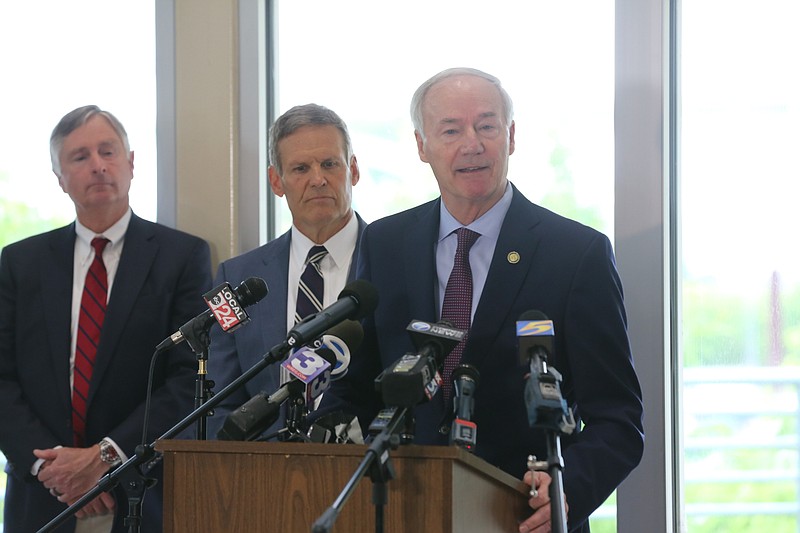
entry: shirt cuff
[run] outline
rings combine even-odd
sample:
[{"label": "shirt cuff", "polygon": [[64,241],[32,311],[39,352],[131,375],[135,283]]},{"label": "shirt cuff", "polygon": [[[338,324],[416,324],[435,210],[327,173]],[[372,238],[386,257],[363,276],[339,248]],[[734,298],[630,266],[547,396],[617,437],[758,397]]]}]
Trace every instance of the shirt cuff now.
[{"label": "shirt cuff", "polygon": [[[41,468],[45,461],[45,459],[37,459],[33,464],[31,468],[30,472],[34,477],[38,476],[38,474]],[[53,448],[53,449],[57,449],[62,447],[63,446],[59,445]]]}]

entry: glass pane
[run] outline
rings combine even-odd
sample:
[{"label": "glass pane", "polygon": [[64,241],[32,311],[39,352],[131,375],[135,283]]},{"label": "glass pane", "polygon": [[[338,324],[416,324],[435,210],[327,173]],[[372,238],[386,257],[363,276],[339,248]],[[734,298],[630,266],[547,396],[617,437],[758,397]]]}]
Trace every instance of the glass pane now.
[{"label": "glass pane", "polygon": [[[408,110],[412,94],[423,81],[444,68],[463,66],[479,68],[499,77],[515,102],[516,150],[510,160],[509,178],[531,201],[597,228],[613,239],[614,8],[614,1],[540,2],[496,0],[488,10],[486,3],[473,0],[410,0],[391,6],[367,0],[284,2],[278,3],[278,112],[312,101],[335,110],[349,126],[363,178],[354,189],[354,207],[368,222],[439,196],[435,181],[427,165],[419,160]],[[594,514],[592,531],[615,531],[615,507],[612,502]],[[283,201],[279,201],[278,233],[288,229],[292,221]]]},{"label": "glass pane", "polygon": [[800,71],[795,67],[800,46],[800,5],[797,1],[769,0],[758,2],[712,0],[682,3],[681,220],[682,281],[680,286],[683,372],[682,420],[685,521],[689,532],[797,531],[800,436],[800,251],[797,244],[796,198],[800,197]]},{"label": "glass pane", "polygon": [[[426,165],[418,159],[409,112],[410,98],[420,83],[440,70],[456,66],[476,67],[499,77],[514,100],[517,150],[511,158],[509,178],[533,201],[602,230],[611,237],[613,233],[613,195],[614,1],[551,2],[523,3],[513,0],[498,0],[487,10],[484,2],[410,0],[389,11],[384,5],[366,0],[334,2],[316,0],[304,2],[283,1],[278,4],[278,114],[295,105],[313,102],[332,108],[348,123],[363,177],[354,190],[355,207],[368,222],[438,196],[435,180]],[[286,211],[279,218],[279,227],[286,230],[292,221]],[[480,13],[480,26],[475,25],[476,13]]]},{"label": "glass pane", "polygon": [[[135,178],[131,190],[131,206],[137,214],[151,220],[156,218],[156,104],[154,2],[125,2],[117,0],[34,1],[0,1],[0,167],[0,247],[25,237],[62,226],[75,218],[73,204],[61,190],[51,168],[49,153],[49,138],[53,128],[64,114],[81,105],[94,104],[115,114],[125,126],[135,155]],[[0,473],[0,509],[5,491],[5,474]],[[0,454],[0,472],[6,460]],[[2,528],[2,515],[0,511],[0,532]]]},{"label": "glass pane", "polygon": [[131,205],[137,214],[151,220],[156,218],[156,111],[154,2],[129,2],[102,0],[82,0],[70,2],[48,0],[37,2],[1,2],[0,10],[0,70],[3,80],[0,87],[0,246],[30,235],[60,226],[74,219],[74,206],[61,190],[51,169],[49,154],[49,135],[64,113],[82,105],[95,104],[114,113],[126,127],[135,157],[135,178],[131,190]]}]

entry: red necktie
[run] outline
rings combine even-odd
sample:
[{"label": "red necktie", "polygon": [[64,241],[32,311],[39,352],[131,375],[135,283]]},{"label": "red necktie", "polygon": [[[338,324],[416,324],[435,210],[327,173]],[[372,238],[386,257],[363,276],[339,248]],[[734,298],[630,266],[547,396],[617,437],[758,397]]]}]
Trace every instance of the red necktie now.
[{"label": "red necktie", "polygon": [[96,253],[87,274],[82,295],[78,326],[73,381],[72,412],[74,443],[76,447],[83,447],[85,440],[86,418],[88,393],[105,313],[108,289],[106,269],[102,257],[102,252],[109,241],[105,238],[97,237],[90,242]]},{"label": "red necktie", "polygon": [[[480,234],[463,227],[456,230],[458,239],[453,268],[446,286],[442,308],[441,319],[449,322],[454,327],[468,332],[471,322],[473,286],[472,274],[469,259],[470,250]],[[451,380],[452,372],[460,362],[468,334],[447,356],[443,366],[442,387],[445,401],[450,399],[452,385]]]}]

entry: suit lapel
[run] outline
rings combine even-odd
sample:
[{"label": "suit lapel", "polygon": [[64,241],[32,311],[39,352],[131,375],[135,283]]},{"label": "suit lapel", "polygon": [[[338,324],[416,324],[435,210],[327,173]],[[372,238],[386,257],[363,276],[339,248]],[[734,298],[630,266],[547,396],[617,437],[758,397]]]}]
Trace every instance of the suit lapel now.
[{"label": "suit lapel", "polygon": [[270,292],[274,299],[269,301],[267,306],[263,304],[255,306],[253,321],[257,323],[261,331],[262,340],[265,351],[270,349],[286,337],[287,315],[287,286],[288,270],[291,236],[291,231],[288,231],[274,240],[274,245],[266,247],[266,252],[262,258],[264,266],[264,278],[269,286]]},{"label": "suit lapel", "polygon": [[361,217],[356,212],[355,214],[358,224],[358,230],[355,248],[353,254],[347,278],[348,283],[356,279],[357,263],[357,259],[359,256],[363,232],[367,225]]},{"label": "suit lapel", "polygon": [[112,360],[114,354],[117,350],[122,333],[153,263],[158,250],[158,244],[154,239],[153,231],[146,222],[133,214],[125,235],[125,240],[118,268],[114,278],[100,341],[89,394],[90,403],[94,392]]},{"label": "suit lapel", "polygon": [[[418,220],[404,236],[404,268],[407,273],[404,277],[407,284],[405,288],[409,298],[409,304],[410,320],[416,319],[433,322],[438,319],[438,312],[435,299],[437,280],[435,256],[435,244],[437,240],[439,224],[439,213],[440,199],[421,206],[418,215]],[[431,280],[432,284],[426,287],[420,287],[420,280]]]},{"label": "suit lapel", "polygon": [[69,377],[69,368],[71,332],[72,296],[75,232],[74,223],[52,233],[47,253],[41,272],[41,283],[44,300],[42,304],[47,338],[49,339],[51,363],[58,378],[56,382],[59,397],[64,398],[71,404],[71,395]]},{"label": "suit lapel", "polygon": [[[408,226],[403,237],[403,251],[405,292],[408,296],[408,321],[404,326],[413,319],[431,322],[437,322],[439,315],[436,300],[436,294],[438,285],[435,250],[439,230],[441,198],[419,207],[415,213],[416,221]],[[417,407],[417,414],[439,423],[447,413],[444,406],[443,394],[437,394],[431,401]],[[425,286],[423,280],[429,280]]]},{"label": "suit lapel", "polygon": [[[492,341],[501,333],[501,328],[510,321],[508,317],[527,277],[531,272],[535,254],[540,240],[534,229],[540,222],[533,205],[515,189],[511,204],[502,225],[485,285],[473,321],[474,326],[465,349],[463,361],[480,365],[484,358],[490,355]],[[513,316],[511,322],[517,319]]]}]

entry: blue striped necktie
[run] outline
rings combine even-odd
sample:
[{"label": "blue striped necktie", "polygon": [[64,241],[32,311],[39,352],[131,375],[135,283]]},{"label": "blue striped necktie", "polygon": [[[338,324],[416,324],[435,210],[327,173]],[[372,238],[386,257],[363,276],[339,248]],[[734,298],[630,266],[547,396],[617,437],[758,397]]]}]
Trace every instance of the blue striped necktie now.
[{"label": "blue striped necktie", "polygon": [[322,310],[324,294],[324,282],[321,270],[320,264],[322,260],[328,253],[324,246],[313,246],[309,251],[306,261],[306,266],[299,280],[295,318],[295,323],[299,322],[308,316]]}]

